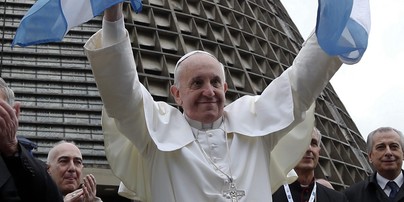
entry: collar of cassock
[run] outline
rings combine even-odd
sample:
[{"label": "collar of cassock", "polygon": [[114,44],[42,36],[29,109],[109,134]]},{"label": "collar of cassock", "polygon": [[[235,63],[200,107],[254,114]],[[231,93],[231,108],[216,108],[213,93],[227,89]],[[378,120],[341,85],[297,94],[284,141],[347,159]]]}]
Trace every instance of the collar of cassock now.
[{"label": "collar of cassock", "polygon": [[187,120],[191,127],[192,127],[199,130],[203,130],[216,129],[220,127],[223,121],[223,117],[221,117],[215,121],[211,123],[204,123],[197,121],[191,119],[185,115],[186,120]]}]

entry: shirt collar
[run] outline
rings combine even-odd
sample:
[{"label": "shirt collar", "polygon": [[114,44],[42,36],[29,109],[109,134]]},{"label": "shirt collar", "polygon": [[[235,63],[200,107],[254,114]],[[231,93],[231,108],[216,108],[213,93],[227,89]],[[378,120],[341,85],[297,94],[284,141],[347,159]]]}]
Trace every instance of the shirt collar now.
[{"label": "shirt collar", "polygon": [[[390,180],[387,179],[382,176],[378,173],[376,175],[376,179],[378,184],[381,188],[385,189],[387,184]],[[400,188],[401,186],[402,185],[404,181],[404,177],[402,172],[400,172],[400,174],[393,180]]]},{"label": "shirt collar", "polygon": [[218,129],[221,125],[222,123],[223,117],[221,117],[215,121],[211,123],[205,124],[207,123],[204,123],[194,120],[191,119],[184,114],[186,119],[192,128],[194,128],[200,130]]}]

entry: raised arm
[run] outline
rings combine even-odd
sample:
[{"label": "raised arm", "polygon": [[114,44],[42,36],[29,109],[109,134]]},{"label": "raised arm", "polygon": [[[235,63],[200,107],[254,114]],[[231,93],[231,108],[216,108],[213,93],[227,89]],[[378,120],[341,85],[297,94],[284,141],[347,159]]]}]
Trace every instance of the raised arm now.
[{"label": "raised arm", "polygon": [[294,61],[292,66],[284,72],[288,74],[291,83],[292,91],[294,95],[295,106],[302,111],[306,111],[319,95],[336,72],[341,67],[342,63],[337,56],[331,56],[324,52],[318,44],[316,35],[313,33],[306,41]]},{"label": "raised arm", "polygon": [[[136,117],[136,119],[127,122],[131,124],[121,124],[120,130],[125,134],[132,137],[136,136],[147,135],[148,133],[145,127],[144,113],[142,109],[144,87],[139,81],[138,75],[131,45],[128,34],[125,28],[122,11],[122,4],[118,4],[105,10],[102,29],[92,36],[87,42],[84,47],[88,58],[91,64],[92,69],[99,92],[103,102],[103,116],[107,116],[114,119],[118,122],[124,122]],[[103,123],[103,129],[105,129],[105,123]],[[132,139],[133,142],[140,142]],[[152,97],[148,93],[146,96]],[[108,118],[103,118],[104,122]],[[148,102],[150,105],[154,102]]]},{"label": "raised arm", "polygon": [[124,39],[126,34],[126,31],[123,24],[123,20],[122,3],[119,3],[109,8],[104,11],[104,16],[102,33],[101,42],[101,47],[106,47],[118,43]]}]

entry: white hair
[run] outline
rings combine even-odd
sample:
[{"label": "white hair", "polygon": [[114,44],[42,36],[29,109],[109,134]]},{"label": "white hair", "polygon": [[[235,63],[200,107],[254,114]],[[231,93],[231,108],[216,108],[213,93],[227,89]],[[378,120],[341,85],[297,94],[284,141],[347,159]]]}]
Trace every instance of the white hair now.
[{"label": "white hair", "polygon": [[181,57],[177,62],[175,66],[174,73],[174,86],[175,84],[178,88],[179,86],[179,78],[180,72],[182,68],[180,68],[181,63],[188,58],[193,55],[198,54],[205,54],[213,58],[219,62],[223,76],[223,81],[225,81],[224,65],[218,60],[215,56],[208,52],[200,50],[196,50],[188,53]]}]

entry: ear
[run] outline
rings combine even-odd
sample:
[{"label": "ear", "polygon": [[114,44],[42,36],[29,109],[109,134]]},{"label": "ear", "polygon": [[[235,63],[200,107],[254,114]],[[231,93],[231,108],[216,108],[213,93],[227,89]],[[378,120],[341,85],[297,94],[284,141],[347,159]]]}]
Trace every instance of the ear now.
[{"label": "ear", "polygon": [[46,165],[48,174],[50,174],[50,165],[47,163]]},{"label": "ear", "polygon": [[20,109],[21,103],[19,102],[14,102],[14,103],[13,107],[17,118],[18,119],[20,115]]},{"label": "ear", "polygon": [[372,156],[371,158],[372,154],[371,152],[369,153],[368,154],[368,160],[371,164],[372,162],[372,158],[371,160]]},{"label": "ear", "polygon": [[182,102],[180,98],[179,89],[178,90],[177,86],[173,85],[170,88],[170,92],[171,94],[174,98],[176,103],[181,106],[182,104]]},{"label": "ear", "polygon": [[227,82],[224,82],[223,86],[224,90],[225,94],[226,93],[228,89],[228,85]]}]

